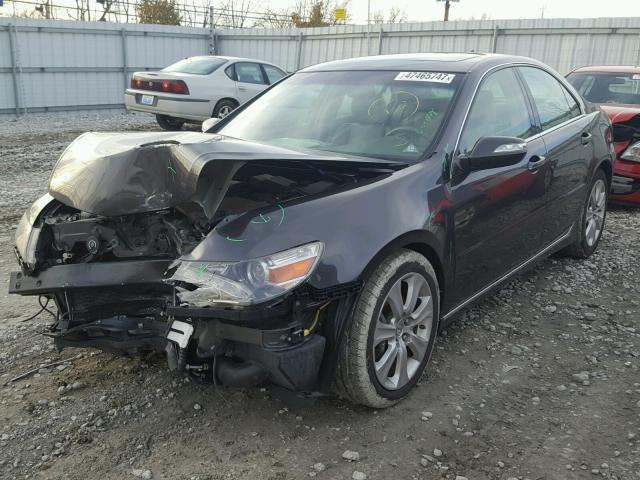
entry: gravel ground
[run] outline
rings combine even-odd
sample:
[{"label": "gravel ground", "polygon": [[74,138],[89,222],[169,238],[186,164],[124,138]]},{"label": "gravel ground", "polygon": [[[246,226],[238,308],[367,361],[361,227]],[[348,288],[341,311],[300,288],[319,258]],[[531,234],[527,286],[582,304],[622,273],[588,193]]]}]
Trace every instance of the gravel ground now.
[{"label": "gravel ground", "polygon": [[[429,370],[413,394],[403,403],[384,411],[370,411],[328,397],[304,408],[289,408],[262,389],[236,390],[202,387],[170,375],[161,356],[141,359],[124,359],[96,351],[68,349],[59,354],[41,333],[49,319],[43,316],[29,322],[20,322],[38,309],[35,299],[0,296],[0,478],[113,479],[296,479],[314,477],[329,479],[447,479],[553,480],[598,478],[640,480],[640,210],[612,209],[600,249],[588,262],[554,257],[507,285],[498,293],[460,315],[458,321],[440,336]],[[100,130],[154,128],[152,118],[113,112],[103,115],[92,114],[31,116],[11,123],[0,116],[0,144],[6,173],[0,180],[0,237],[0,267],[4,276],[15,267],[11,252],[13,228],[23,209],[43,192],[52,163],[66,145],[82,130]],[[9,380],[34,368],[40,370],[20,381]],[[39,367],[67,359],[56,366]]]}]

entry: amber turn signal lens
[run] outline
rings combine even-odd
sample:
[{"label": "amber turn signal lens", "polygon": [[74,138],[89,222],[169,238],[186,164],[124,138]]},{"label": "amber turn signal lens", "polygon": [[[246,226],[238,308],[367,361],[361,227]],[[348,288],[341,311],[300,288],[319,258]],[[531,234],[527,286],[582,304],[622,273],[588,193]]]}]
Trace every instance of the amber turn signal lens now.
[{"label": "amber turn signal lens", "polygon": [[278,285],[282,285],[307,275],[313,266],[315,261],[315,257],[305,259],[286,265],[269,269],[269,282]]}]

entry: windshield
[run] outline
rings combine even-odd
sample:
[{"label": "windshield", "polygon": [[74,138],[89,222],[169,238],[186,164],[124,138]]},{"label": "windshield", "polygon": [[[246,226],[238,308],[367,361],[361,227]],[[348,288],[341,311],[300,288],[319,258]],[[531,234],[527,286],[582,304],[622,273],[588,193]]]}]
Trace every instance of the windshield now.
[{"label": "windshield", "polygon": [[568,80],[584,98],[591,102],[602,104],[606,103],[627,104],[633,104],[640,105],[640,74],[624,73],[577,72],[567,76]]},{"label": "windshield", "polygon": [[167,72],[184,73],[200,75],[208,75],[217,69],[217,68],[226,63],[225,59],[214,57],[191,57],[179,61],[163,69],[163,71]]},{"label": "windshield", "polygon": [[404,160],[417,160],[430,145],[447,115],[463,75],[450,73],[382,71],[301,72],[284,81],[266,93],[232,119],[218,133],[236,138],[289,148],[320,150],[352,155]]}]

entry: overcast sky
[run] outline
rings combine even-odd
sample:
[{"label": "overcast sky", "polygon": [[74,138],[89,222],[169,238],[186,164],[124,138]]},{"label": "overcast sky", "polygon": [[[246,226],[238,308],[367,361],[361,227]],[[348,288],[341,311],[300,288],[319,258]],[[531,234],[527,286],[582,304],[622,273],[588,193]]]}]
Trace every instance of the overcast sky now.
[{"label": "overcast sky", "polygon": [[[640,16],[640,0],[462,0],[451,3],[450,19],[469,19],[473,17],[480,19],[484,13],[491,19],[522,18],[540,18],[543,13],[545,18],[573,18],[618,16],[623,17]],[[396,6],[402,9],[406,14],[408,21],[429,21],[442,19],[444,8],[444,4],[435,0],[371,0],[371,8],[372,12],[380,10],[386,13],[391,7]],[[347,9],[353,20],[359,23],[366,23],[367,13],[367,0],[350,0]],[[270,0],[263,3],[273,8],[282,9],[293,3],[291,0]]]}]

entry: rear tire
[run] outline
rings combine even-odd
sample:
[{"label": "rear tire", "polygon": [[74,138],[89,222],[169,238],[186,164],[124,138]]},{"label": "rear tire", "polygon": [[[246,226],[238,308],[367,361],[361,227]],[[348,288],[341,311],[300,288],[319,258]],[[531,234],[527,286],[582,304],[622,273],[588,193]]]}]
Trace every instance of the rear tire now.
[{"label": "rear tire", "polygon": [[425,257],[414,251],[402,250],[383,260],[366,282],[356,304],[351,325],[345,336],[339,356],[335,387],[338,394],[354,403],[376,408],[388,407],[405,398],[419,380],[429,360],[437,334],[439,315],[439,286],[434,269]]},{"label": "rear tire", "polygon": [[216,105],[213,112],[212,117],[221,119],[225,117],[238,107],[238,103],[233,100],[229,99],[221,99]]},{"label": "rear tire", "polygon": [[562,253],[571,257],[585,259],[594,253],[598,246],[604,230],[607,210],[607,205],[609,190],[609,183],[606,173],[600,169],[595,174],[589,189],[589,193],[582,210],[578,223],[578,236],[575,242],[564,249]]},{"label": "rear tire", "polygon": [[185,121],[175,118],[169,116],[161,115],[156,115],[157,122],[162,129],[168,131],[177,131],[181,130],[185,122]]}]

